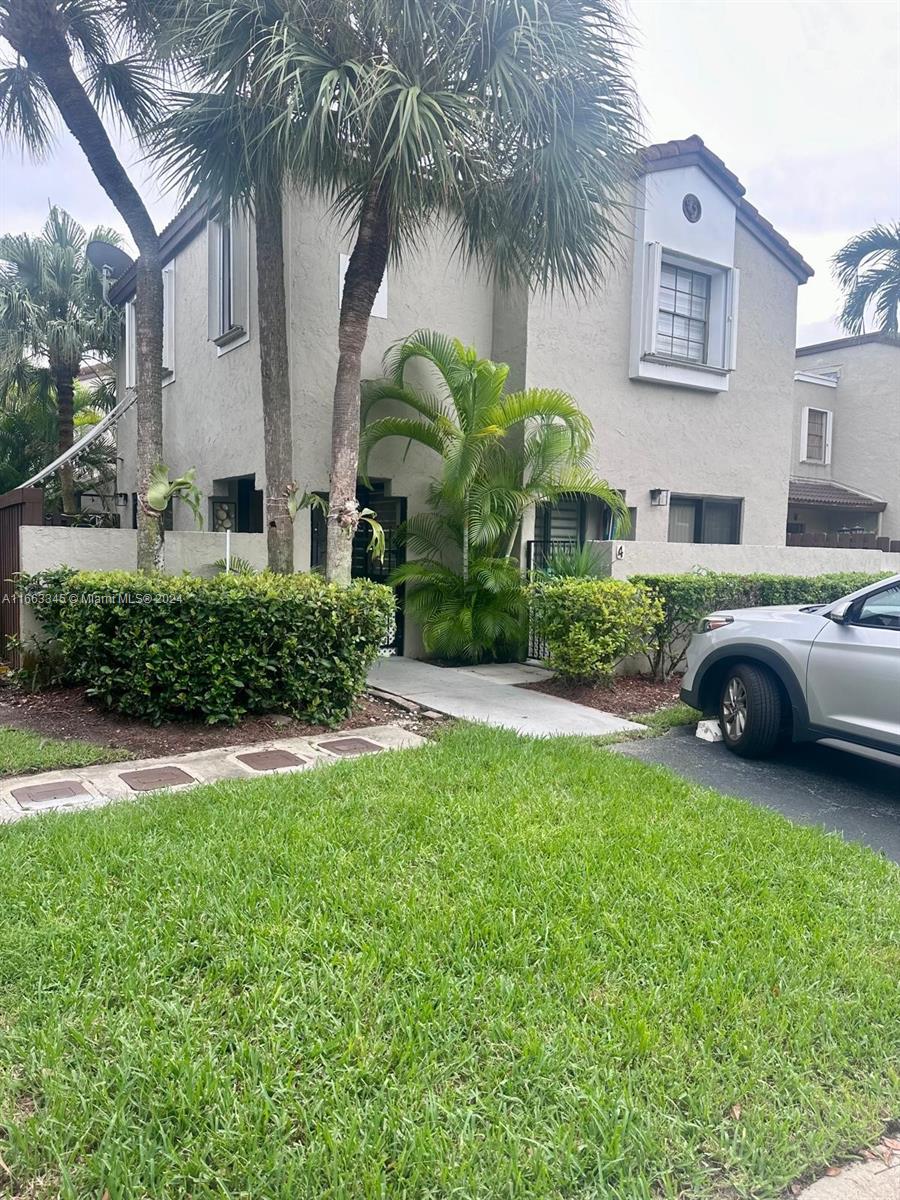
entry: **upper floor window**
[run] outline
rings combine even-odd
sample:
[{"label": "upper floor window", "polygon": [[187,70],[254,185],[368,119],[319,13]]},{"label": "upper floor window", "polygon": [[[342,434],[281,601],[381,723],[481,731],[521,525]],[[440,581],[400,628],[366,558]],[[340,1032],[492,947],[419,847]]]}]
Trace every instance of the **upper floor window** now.
[{"label": "upper floor window", "polygon": [[802,461],[815,464],[828,465],[831,460],[831,440],[832,412],[806,406],[803,410],[801,434]]},{"label": "upper floor window", "polygon": [[693,497],[672,495],[670,500],[668,538],[670,542],[717,544],[736,544],[740,542],[740,533],[742,501],[738,499],[724,499],[713,497]]},{"label": "upper floor window", "polygon": [[208,223],[208,299],[209,337],[216,345],[220,354],[246,341],[249,335],[249,222],[246,212],[233,207],[229,211],[227,217],[218,217]]},{"label": "upper floor window", "polygon": [[[174,260],[163,268],[163,329],[162,380],[163,386],[173,381],[175,376],[175,264]],[[125,361],[125,388],[136,387],[136,334],[135,301],[132,297],[125,305],[124,357]]]},{"label": "upper floor window", "polygon": [[657,351],[662,354],[699,363],[706,361],[710,288],[710,276],[702,272],[678,266],[663,260],[661,267],[660,287],[657,317]]},{"label": "upper floor window", "polygon": [[631,378],[715,392],[728,391],[728,374],[735,369],[737,360],[737,323],[739,272],[735,267],[708,262],[650,241],[636,251],[632,337]]}]

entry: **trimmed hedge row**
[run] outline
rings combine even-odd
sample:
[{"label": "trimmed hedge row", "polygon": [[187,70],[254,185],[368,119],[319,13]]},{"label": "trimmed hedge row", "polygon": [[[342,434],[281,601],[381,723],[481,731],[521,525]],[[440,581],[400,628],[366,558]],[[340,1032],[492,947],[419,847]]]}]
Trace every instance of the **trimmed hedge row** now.
[{"label": "trimmed hedge row", "polygon": [[547,643],[549,666],[561,677],[575,681],[598,681],[611,676],[617,663],[626,656],[646,651],[648,637],[662,620],[663,612],[661,602],[646,588],[633,583],[603,578],[564,577],[537,580],[528,587],[531,619]]},{"label": "trimmed hedge row", "polygon": [[778,605],[829,603],[885,577],[879,574],[838,573],[807,577],[760,574],[743,575],[712,572],[687,574],[636,575],[630,580],[649,590],[661,603],[661,617],[654,625],[647,652],[655,678],[665,679],[681,664],[691,632],[697,622],[715,609]]},{"label": "trimmed hedge row", "polygon": [[328,583],[317,574],[275,575],[224,575],[213,578],[151,576],[125,572],[52,572],[23,579],[22,593],[64,653],[67,676],[109,708],[156,723],[173,718],[235,723],[245,713],[283,712],[310,722],[332,724],[346,716],[365,685],[367,672],[389,630],[395,610],[392,590],[363,579],[346,588]]}]

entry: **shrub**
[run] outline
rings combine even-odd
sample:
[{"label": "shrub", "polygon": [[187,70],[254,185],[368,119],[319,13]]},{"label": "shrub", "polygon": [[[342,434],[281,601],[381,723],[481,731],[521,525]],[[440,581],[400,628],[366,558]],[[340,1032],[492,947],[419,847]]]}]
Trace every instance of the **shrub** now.
[{"label": "shrub", "polygon": [[764,605],[830,603],[883,577],[859,573],[838,573],[815,576],[785,576],[765,574],[742,575],[712,572],[672,575],[641,575],[632,577],[632,581],[648,589],[661,603],[661,616],[654,629],[648,656],[654,675],[661,680],[667,678],[682,662],[690,635],[699,620],[715,609],[749,607]]},{"label": "shrub", "polygon": [[209,722],[236,722],[244,713],[286,712],[300,719],[331,724],[346,716],[365,684],[366,674],[393,618],[394,602],[390,588],[360,580],[346,588],[325,582],[319,575],[225,575],[213,578],[148,576],[124,572],[52,574],[23,579],[22,591],[64,652],[69,680],[85,684],[89,693],[111,709],[157,723],[166,719],[202,718]]},{"label": "shrub", "polygon": [[662,617],[661,604],[646,589],[633,583],[608,579],[563,578],[535,581],[529,588],[533,623],[548,645],[548,664],[561,676],[573,680],[596,681],[609,677],[621,658],[646,650],[648,639]]}]

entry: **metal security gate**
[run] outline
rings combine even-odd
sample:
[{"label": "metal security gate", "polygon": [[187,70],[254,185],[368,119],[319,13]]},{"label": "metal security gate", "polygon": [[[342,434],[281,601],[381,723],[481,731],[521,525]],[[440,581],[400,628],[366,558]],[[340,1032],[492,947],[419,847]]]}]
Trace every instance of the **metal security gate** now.
[{"label": "metal security gate", "polygon": [[[392,571],[406,560],[405,548],[397,534],[398,527],[407,517],[407,499],[403,497],[385,496],[382,485],[375,484],[371,489],[359,488],[357,494],[360,507],[372,509],[385,531],[385,552],[383,560],[377,562],[367,550],[372,531],[364,524],[360,525],[353,539],[351,574],[353,578],[364,578],[384,584]],[[326,538],[325,519],[320,511],[313,509],[311,513],[311,569],[322,569],[325,564]],[[391,637],[380,649],[383,654],[402,655],[404,647],[404,619],[403,588],[395,590],[395,622]]]},{"label": "metal security gate", "polygon": [[41,525],[43,521],[43,492],[39,487],[17,489],[0,497],[0,661],[5,661],[14,667],[18,666],[18,656],[9,646],[10,638],[17,639],[20,635],[20,618],[21,602],[16,592],[15,577],[21,569],[20,546],[20,528],[24,525]]}]

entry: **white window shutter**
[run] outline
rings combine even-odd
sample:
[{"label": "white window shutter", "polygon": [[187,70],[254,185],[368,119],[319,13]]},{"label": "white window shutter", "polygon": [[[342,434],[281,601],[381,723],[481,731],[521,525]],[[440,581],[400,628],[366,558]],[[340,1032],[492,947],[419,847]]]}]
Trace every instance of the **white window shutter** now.
[{"label": "white window shutter", "polygon": [[725,335],[725,351],[724,362],[726,370],[735,370],[737,365],[737,342],[740,272],[736,267],[728,271],[726,292]]},{"label": "white window shutter", "polygon": [[175,321],[175,265],[174,260],[163,269],[163,348],[162,363],[164,371],[173,372],[175,368],[174,357],[175,345],[174,341]]},{"label": "white window shutter", "polygon": [[824,455],[824,464],[828,466],[831,462],[832,442],[832,431],[833,415],[832,411],[826,411],[825,432]]},{"label": "white window shutter", "polygon": [[231,305],[233,326],[249,330],[249,280],[250,254],[249,217],[247,209],[235,207],[232,211],[231,221],[232,289]]},{"label": "white window shutter", "polygon": [[221,334],[219,317],[220,277],[221,266],[220,259],[220,227],[218,221],[210,220],[207,224],[208,274],[208,337],[211,341]]},{"label": "white window shutter", "polygon": [[643,323],[642,354],[656,354],[657,342],[657,317],[659,302],[662,256],[662,244],[658,242],[647,243],[645,250],[646,260],[645,287],[643,302]]},{"label": "white window shutter", "polygon": [[135,302],[132,298],[125,304],[125,334],[124,338],[125,366],[124,384],[126,388],[134,388],[136,384],[136,337]]}]

